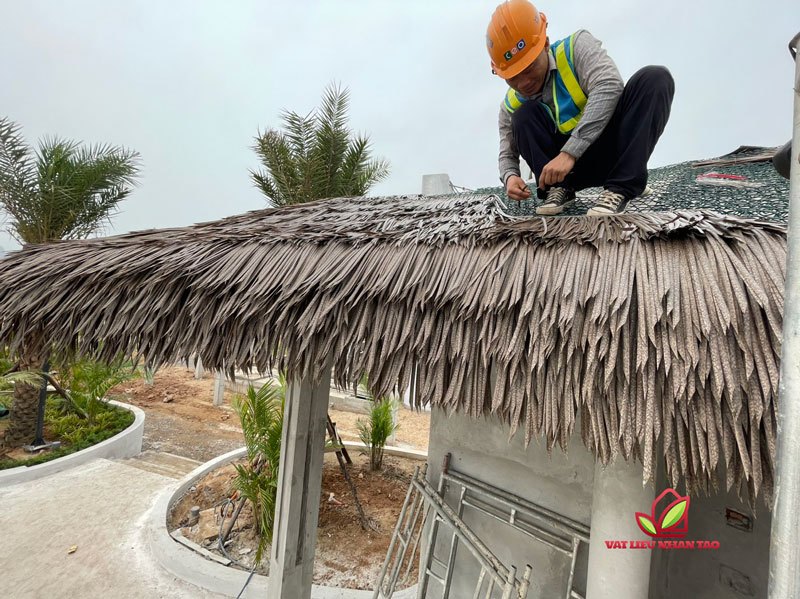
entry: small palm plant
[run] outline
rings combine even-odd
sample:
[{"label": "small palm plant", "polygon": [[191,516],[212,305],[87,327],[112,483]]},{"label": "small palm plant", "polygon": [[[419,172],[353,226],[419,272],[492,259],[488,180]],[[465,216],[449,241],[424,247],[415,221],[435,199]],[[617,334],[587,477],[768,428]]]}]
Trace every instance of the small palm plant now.
[{"label": "small palm plant", "polygon": [[249,387],[246,395],[237,397],[233,402],[233,407],[240,419],[247,450],[247,464],[235,464],[237,475],[233,485],[245,499],[250,502],[254,516],[255,527],[259,540],[255,561],[260,564],[266,549],[272,541],[273,527],[276,505],[285,391],[284,385],[277,386],[269,382],[256,391],[253,387]]},{"label": "small palm plant", "polygon": [[71,401],[64,404],[64,411],[75,413],[86,419],[89,426],[94,426],[99,415],[106,411],[109,399],[107,395],[110,390],[117,385],[133,378],[134,372],[131,363],[120,358],[109,364],[84,358],[58,368],[61,372],[61,386],[70,390]]},{"label": "small palm plant", "polygon": [[370,470],[381,470],[385,446],[388,439],[399,427],[394,422],[393,414],[397,402],[387,398],[377,400],[373,399],[368,420],[358,419],[357,424],[360,440],[366,446],[370,461]]},{"label": "small palm plant", "polygon": [[[33,386],[42,385],[41,374],[34,371],[18,371],[17,367],[6,347],[0,345],[0,391],[7,391],[9,388],[13,389],[14,384],[19,383]],[[0,407],[3,407],[1,403]]]},{"label": "small palm plant", "polygon": [[4,391],[9,388],[12,388],[14,384],[41,385],[42,375],[36,371],[23,371],[21,372],[13,372],[0,375],[0,391]]}]

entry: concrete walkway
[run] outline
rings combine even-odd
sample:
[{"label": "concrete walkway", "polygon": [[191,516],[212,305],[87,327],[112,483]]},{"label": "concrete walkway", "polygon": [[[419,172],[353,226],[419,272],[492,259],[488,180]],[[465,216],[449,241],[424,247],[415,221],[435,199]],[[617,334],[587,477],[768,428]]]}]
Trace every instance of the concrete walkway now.
[{"label": "concrete walkway", "polygon": [[[133,460],[128,462],[100,459],[85,465],[35,481],[17,484],[0,491],[0,555],[2,596],[18,599],[56,599],[64,597],[78,597],[82,599],[135,599],[174,598],[223,599],[222,595],[208,592],[176,579],[167,573],[152,559],[144,528],[149,511],[159,493],[175,481],[173,477],[141,469]],[[67,551],[76,544],[78,549],[71,555]]]}]

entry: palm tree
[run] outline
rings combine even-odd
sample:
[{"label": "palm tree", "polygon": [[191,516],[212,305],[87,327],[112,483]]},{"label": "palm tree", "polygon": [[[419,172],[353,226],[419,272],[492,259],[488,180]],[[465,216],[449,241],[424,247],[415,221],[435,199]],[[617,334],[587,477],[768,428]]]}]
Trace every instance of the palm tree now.
[{"label": "palm tree", "polygon": [[386,178],[389,173],[389,164],[385,159],[371,159],[370,142],[368,135],[352,133],[348,127],[349,91],[333,84],[326,87],[320,107],[304,117],[290,110],[282,112],[283,130],[269,129],[255,138],[254,148],[265,170],[251,171],[252,181],[267,197],[272,205],[278,207],[333,197],[362,196],[376,183]]},{"label": "palm tree", "polygon": [[[5,213],[8,231],[20,244],[45,243],[53,240],[86,238],[101,228],[115,212],[118,204],[128,196],[136,182],[139,171],[139,154],[131,150],[107,145],[84,146],[78,142],[51,137],[42,139],[34,152],[20,136],[20,126],[6,118],[0,118],[0,207]],[[9,422],[3,441],[6,446],[16,447],[34,439],[40,387],[20,381],[16,384]],[[40,369],[48,352],[43,346],[21,348],[18,358],[19,369]],[[46,339],[45,333],[40,331],[41,338]]]},{"label": "palm tree", "polygon": [[116,211],[117,205],[129,195],[139,172],[138,153],[124,148],[105,145],[84,146],[77,142],[52,137],[41,140],[35,153],[26,145],[20,134],[20,126],[6,118],[0,118],[0,206],[8,215],[8,232],[20,243],[43,243],[54,240],[86,238],[102,227]]}]

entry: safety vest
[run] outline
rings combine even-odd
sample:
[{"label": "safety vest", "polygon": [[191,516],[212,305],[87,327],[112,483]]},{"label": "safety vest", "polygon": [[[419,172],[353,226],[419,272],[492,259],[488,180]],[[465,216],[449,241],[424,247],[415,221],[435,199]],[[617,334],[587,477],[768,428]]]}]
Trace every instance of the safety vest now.
[{"label": "safety vest", "polygon": [[[555,59],[557,68],[553,78],[553,100],[555,111],[554,116],[548,105],[544,104],[561,133],[568,134],[575,128],[581,118],[587,101],[587,97],[579,85],[574,69],[573,60],[573,48],[575,34],[569,37],[558,41],[551,45],[550,51]],[[513,114],[528,98],[521,97],[514,89],[509,89],[504,104],[509,113]]]}]

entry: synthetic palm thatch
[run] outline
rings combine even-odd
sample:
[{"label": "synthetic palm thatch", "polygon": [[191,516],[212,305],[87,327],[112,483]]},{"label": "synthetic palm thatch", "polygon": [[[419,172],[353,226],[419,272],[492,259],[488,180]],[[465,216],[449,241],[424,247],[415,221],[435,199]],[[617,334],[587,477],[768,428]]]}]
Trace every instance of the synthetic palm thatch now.
[{"label": "synthetic palm thatch", "polygon": [[286,208],[264,210],[207,224],[27,248],[2,260],[0,341],[23,344],[36,323],[45,322],[54,345],[108,358],[140,352],[154,365],[197,354],[207,368],[265,369],[276,363],[291,376],[318,376],[331,355],[338,384],[358,381],[368,371],[371,389],[378,397],[408,386],[416,363],[419,401],[480,416],[489,409],[525,431],[526,441],[537,435],[564,448],[578,420],[585,445],[604,463],[619,457],[642,460],[645,480],[652,478],[658,454],[663,455],[673,486],[683,477],[690,492],[709,489],[721,461],[727,468],[727,488],[746,485],[752,502],[761,488],[770,504],[775,455],[777,391],[785,268],[785,227],[702,212],[632,214],[616,217],[512,218],[493,195],[434,199],[404,197],[330,200]]}]

